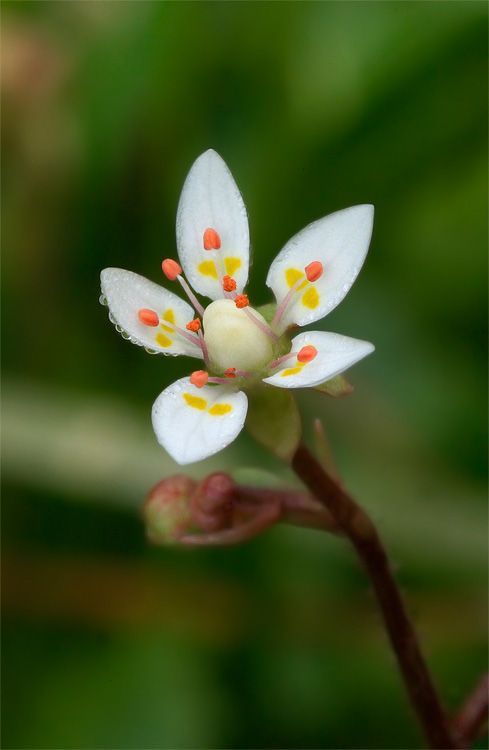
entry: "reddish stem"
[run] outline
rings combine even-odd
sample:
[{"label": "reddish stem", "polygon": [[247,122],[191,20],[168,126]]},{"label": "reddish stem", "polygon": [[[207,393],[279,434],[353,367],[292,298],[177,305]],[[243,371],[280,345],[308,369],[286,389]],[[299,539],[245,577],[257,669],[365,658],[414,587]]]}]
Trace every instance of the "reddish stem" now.
[{"label": "reddish stem", "polygon": [[280,507],[278,504],[262,507],[250,520],[235,527],[221,529],[207,534],[199,534],[183,536],[180,540],[181,544],[189,546],[203,546],[207,545],[222,546],[232,545],[243,542],[256,536],[278,521],[280,514]]},{"label": "reddish stem", "polygon": [[279,504],[281,511],[280,521],[308,528],[319,529],[333,533],[339,533],[339,529],[330,512],[311,495],[302,491],[294,491],[282,489],[269,489],[244,486],[236,486],[237,501],[240,507],[257,507],[262,504],[268,505]]},{"label": "reddish stem", "polygon": [[489,675],[485,675],[479,682],[473,691],[463,704],[453,721],[453,725],[456,736],[459,740],[462,747],[469,747],[479,736],[481,730],[488,718],[489,702]]},{"label": "reddish stem", "polygon": [[315,458],[304,445],[300,445],[292,460],[292,466],[298,476],[321,503],[328,509],[339,528],[350,540],[359,555],[374,588],[386,630],[395,653],[412,705],[431,748],[439,750],[453,750],[460,747],[452,734],[440,699],[421,652],[414,629],[407,614],[405,606],[387,558],[386,552],[371,519],[343,489],[329,477]]}]

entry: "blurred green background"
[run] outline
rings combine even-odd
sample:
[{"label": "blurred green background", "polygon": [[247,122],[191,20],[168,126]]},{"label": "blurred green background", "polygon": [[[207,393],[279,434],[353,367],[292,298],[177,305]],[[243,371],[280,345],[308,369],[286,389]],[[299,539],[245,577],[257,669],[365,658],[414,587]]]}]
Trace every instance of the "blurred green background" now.
[{"label": "blurred green background", "polygon": [[[375,342],[377,352],[349,373],[356,392],[342,400],[300,393],[306,439],[314,416],[324,420],[346,485],[375,518],[393,558],[426,653],[447,704],[454,710],[486,667],[486,400],[487,6],[484,2],[3,2],[3,556],[3,744],[4,748],[417,748],[422,746],[364,576],[347,544],[316,532],[281,526],[242,548],[184,551],[148,547],[139,517],[141,499],[156,481],[179,470],[156,443],[149,416],[152,402],[164,387],[190,371],[191,361],[150,356],[119,338],[98,302],[100,269],[123,266],[164,284],[160,260],[175,256],[174,221],[180,191],[193,159],[210,146],[229,164],[248,207],[254,255],[249,291],[255,305],[270,301],[264,280],[270,261],[293,233],[329,212],[358,203],[375,203],[376,223],[368,262],[346,300],[319,327]],[[296,480],[244,434],[223,453],[188,469],[192,476],[257,467],[290,484]]]}]

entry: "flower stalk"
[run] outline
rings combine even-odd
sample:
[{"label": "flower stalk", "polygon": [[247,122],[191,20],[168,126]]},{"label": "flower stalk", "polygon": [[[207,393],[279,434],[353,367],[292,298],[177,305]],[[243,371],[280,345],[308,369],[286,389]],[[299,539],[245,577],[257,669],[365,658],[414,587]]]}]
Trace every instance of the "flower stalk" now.
[{"label": "flower stalk", "polygon": [[372,583],[383,621],[403,677],[405,686],[418,719],[431,748],[439,750],[451,750],[460,747],[450,726],[435,686],[421,652],[418,640],[390,566],[386,552],[374,525],[367,514],[323,469],[305,445],[300,444],[292,460],[292,469],[318,500],[327,508],[339,529],[352,543]]},{"label": "flower stalk", "polygon": [[222,473],[211,474],[198,483],[183,476],[170,477],[164,480],[151,491],[143,507],[149,541],[158,544],[176,543],[182,546],[230,546],[249,540],[279,522],[325,531],[348,538],[358,554],[373,588],[383,622],[396,657],[410,701],[430,748],[437,750],[467,749],[479,737],[487,721],[488,707],[488,675],[482,679],[452,720],[448,718],[420,648],[417,636],[408,614],[384,547],[375,526],[367,514],[346,492],[338,479],[334,479],[304,445],[299,445],[292,459],[292,468],[310,491],[243,486],[235,484],[229,475]]},{"label": "flower stalk", "polygon": [[466,700],[455,717],[453,723],[455,735],[459,743],[459,747],[470,747],[481,735],[481,730],[487,725],[489,705],[489,675],[485,674],[480,680],[473,691]]}]

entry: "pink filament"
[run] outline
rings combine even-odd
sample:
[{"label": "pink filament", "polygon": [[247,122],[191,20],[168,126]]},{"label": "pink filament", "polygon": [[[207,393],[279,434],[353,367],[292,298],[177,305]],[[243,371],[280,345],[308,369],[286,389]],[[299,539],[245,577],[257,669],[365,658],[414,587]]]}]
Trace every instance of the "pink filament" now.
[{"label": "pink filament", "polygon": [[278,326],[283,315],[293,296],[301,284],[304,283],[304,276],[301,276],[289,290],[277,309],[271,324],[273,326]]},{"label": "pink filament", "polygon": [[160,325],[171,328],[172,330],[180,335],[192,343],[202,348],[200,342],[196,339],[195,335],[191,334],[168,321],[160,319]]},{"label": "pink filament", "polygon": [[186,293],[192,304],[201,317],[202,317],[204,313],[204,309],[198,301],[189,286],[185,279],[180,275],[178,275],[177,278]]}]

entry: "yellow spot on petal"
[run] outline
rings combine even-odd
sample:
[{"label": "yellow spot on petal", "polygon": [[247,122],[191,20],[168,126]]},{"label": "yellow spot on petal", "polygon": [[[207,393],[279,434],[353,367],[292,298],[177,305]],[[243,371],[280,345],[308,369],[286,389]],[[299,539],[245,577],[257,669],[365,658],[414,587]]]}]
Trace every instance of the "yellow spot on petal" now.
[{"label": "yellow spot on petal", "polygon": [[285,370],[281,373],[282,378],[283,377],[284,377],[296,374],[300,372],[302,368],[298,367],[297,367]]},{"label": "yellow spot on petal", "polygon": [[307,363],[303,362],[298,362],[296,367],[285,370],[281,373],[282,377],[292,375],[299,373],[302,369]]},{"label": "yellow spot on petal", "polygon": [[187,404],[191,407],[201,410],[205,410],[207,406],[207,402],[203,398],[197,397],[187,393],[186,392],[183,396]]},{"label": "yellow spot on petal", "polygon": [[240,268],[242,264],[240,258],[236,257],[226,257],[225,260],[226,274],[233,278],[235,272]]},{"label": "yellow spot on petal", "polygon": [[158,333],[155,340],[162,347],[166,347],[164,348],[171,346],[172,342],[170,338],[161,333]]},{"label": "yellow spot on petal", "polygon": [[214,416],[221,416],[231,411],[233,407],[229,404],[216,404],[209,409],[209,413]]},{"label": "yellow spot on petal", "polygon": [[[175,319],[174,315],[173,310],[170,309],[165,312],[162,319],[170,323],[175,324]],[[172,333],[173,329],[167,326],[161,325],[161,328],[166,331]]]},{"label": "yellow spot on petal", "polygon": [[311,288],[307,290],[304,294],[302,298],[302,304],[307,307],[311,309],[315,309],[319,304],[319,296],[315,288],[311,286]]},{"label": "yellow spot on petal", "polygon": [[[285,271],[286,281],[290,289],[300,278],[305,276],[304,272],[294,268],[290,268]],[[300,285],[296,291],[302,290],[308,283],[307,278],[301,285]]]},{"label": "yellow spot on petal", "polygon": [[217,280],[218,278],[216,269],[215,265],[213,261],[203,261],[198,265],[198,270],[202,275],[207,276],[211,276]]}]

